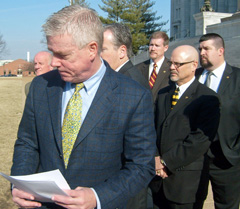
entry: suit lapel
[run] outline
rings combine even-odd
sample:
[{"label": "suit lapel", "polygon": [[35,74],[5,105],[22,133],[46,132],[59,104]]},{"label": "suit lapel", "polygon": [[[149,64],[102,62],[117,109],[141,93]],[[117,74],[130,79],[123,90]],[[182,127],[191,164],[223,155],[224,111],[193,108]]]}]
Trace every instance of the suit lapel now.
[{"label": "suit lapel", "polygon": [[174,107],[169,114],[169,117],[173,115],[178,112],[178,111],[183,109],[187,104],[191,102],[196,91],[197,86],[199,83],[196,78],[193,83],[189,86],[181,97],[178,101],[176,105]]},{"label": "suit lapel", "polygon": [[60,153],[62,153],[62,145],[61,126],[61,120],[62,102],[62,98],[64,83],[61,79],[60,77],[59,79],[55,79],[53,85],[47,87],[47,92],[49,104],[50,115],[52,123],[52,127]]},{"label": "suit lapel", "polygon": [[158,74],[154,85],[152,90],[153,94],[154,95],[158,93],[157,91],[159,90],[159,85],[163,82],[161,81],[165,80],[168,75],[167,72],[169,69],[169,65],[167,63],[166,57],[163,62],[161,68],[160,67],[159,72]]},{"label": "suit lapel", "polygon": [[167,94],[165,100],[165,109],[166,115],[169,115],[170,111],[171,113],[171,108],[172,96],[175,90],[175,85],[172,85],[171,88]]},{"label": "suit lapel", "polygon": [[231,80],[232,69],[231,66],[230,67],[227,63],[226,66],[226,67],[223,74],[219,87],[218,92],[220,95],[223,94],[224,91],[229,84]]},{"label": "suit lapel", "polygon": [[116,102],[116,93],[113,92],[113,89],[117,88],[118,85],[116,81],[113,76],[115,72],[111,69],[107,68],[106,72],[101,82],[94,99],[88,112],[82,125],[73,149],[85,138],[87,137],[87,136],[98,123],[107,112],[113,107],[115,102]]}]

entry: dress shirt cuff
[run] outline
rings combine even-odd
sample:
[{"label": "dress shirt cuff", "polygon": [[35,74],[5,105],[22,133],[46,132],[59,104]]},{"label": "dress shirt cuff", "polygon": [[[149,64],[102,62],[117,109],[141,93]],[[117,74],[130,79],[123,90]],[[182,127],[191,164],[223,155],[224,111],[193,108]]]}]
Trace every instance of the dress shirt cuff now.
[{"label": "dress shirt cuff", "polygon": [[96,209],[101,209],[101,206],[99,198],[96,192],[93,188],[91,188],[95,195],[97,201],[97,205]]}]

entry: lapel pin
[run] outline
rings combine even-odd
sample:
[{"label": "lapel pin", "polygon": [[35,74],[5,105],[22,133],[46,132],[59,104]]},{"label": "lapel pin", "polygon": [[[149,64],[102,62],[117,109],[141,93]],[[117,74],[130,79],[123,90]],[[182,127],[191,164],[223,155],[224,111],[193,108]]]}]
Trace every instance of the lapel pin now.
[{"label": "lapel pin", "polygon": [[163,72],[164,73],[166,73],[165,69]]},{"label": "lapel pin", "polygon": [[185,99],[188,99],[190,97],[186,96]]},{"label": "lapel pin", "polygon": [[231,77],[227,76],[226,78],[229,79]]}]

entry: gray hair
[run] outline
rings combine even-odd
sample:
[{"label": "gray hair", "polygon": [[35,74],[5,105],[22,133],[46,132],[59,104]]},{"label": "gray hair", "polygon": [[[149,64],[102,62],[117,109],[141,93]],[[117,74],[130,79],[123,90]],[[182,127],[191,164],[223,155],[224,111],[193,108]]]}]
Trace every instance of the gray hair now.
[{"label": "gray hair", "polygon": [[65,7],[59,11],[50,16],[42,27],[44,32],[46,36],[54,36],[66,34],[72,35],[73,41],[78,47],[80,50],[85,46],[92,41],[97,42],[98,46],[98,50],[100,54],[102,49],[103,37],[103,27],[101,22],[97,14],[94,10],[83,7],[77,4]]},{"label": "gray hair", "polygon": [[104,31],[110,30],[112,32],[114,39],[113,37],[113,42],[114,46],[118,49],[121,45],[125,45],[127,49],[127,56],[130,58],[132,55],[132,36],[129,27],[123,24],[117,23],[112,23],[114,24],[105,25],[104,27]]}]

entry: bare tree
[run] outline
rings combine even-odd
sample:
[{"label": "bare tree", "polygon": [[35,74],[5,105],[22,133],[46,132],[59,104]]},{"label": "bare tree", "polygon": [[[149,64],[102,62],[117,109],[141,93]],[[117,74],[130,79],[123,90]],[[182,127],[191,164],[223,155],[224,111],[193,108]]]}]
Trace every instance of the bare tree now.
[{"label": "bare tree", "polygon": [[0,33],[0,58],[1,56],[5,51],[6,49],[6,43],[3,39],[2,33],[1,35]]}]

